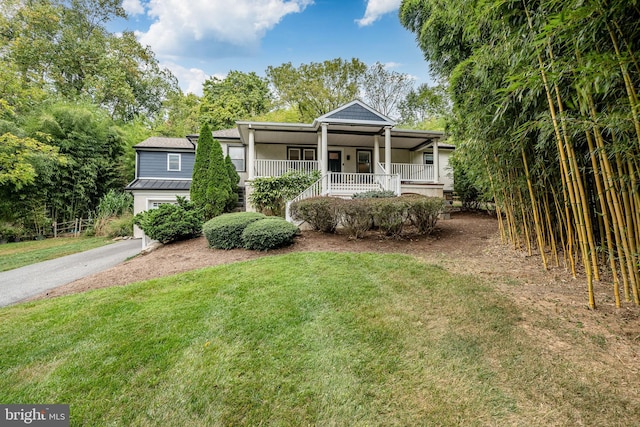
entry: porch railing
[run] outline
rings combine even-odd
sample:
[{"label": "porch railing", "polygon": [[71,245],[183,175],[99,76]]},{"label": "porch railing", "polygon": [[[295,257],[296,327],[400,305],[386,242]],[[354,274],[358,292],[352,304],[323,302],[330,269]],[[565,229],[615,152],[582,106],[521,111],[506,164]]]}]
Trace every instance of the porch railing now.
[{"label": "porch railing", "polygon": [[289,171],[297,171],[306,173],[310,173],[313,171],[318,170],[318,161],[311,161],[305,160],[301,161],[289,160],[255,160],[255,177],[278,177]]},{"label": "porch railing", "polygon": [[400,175],[401,180],[405,181],[428,182],[434,182],[434,174],[433,165],[419,164],[396,163],[392,163],[390,173]]},{"label": "porch railing", "polygon": [[399,175],[355,173],[346,173],[328,172],[303,192],[291,200],[286,202],[286,219],[291,222],[290,207],[292,203],[312,197],[325,195],[350,196],[356,193],[378,190],[385,190],[392,191],[399,195],[401,191],[400,187],[401,183]]},{"label": "porch railing", "polygon": [[319,196],[325,194],[322,190],[327,188],[327,183],[329,179],[329,174],[326,174],[319,179],[304,191],[294,198],[286,202],[285,218],[289,222],[293,222],[290,212],[290,207],[292,203],[309,198]]}]

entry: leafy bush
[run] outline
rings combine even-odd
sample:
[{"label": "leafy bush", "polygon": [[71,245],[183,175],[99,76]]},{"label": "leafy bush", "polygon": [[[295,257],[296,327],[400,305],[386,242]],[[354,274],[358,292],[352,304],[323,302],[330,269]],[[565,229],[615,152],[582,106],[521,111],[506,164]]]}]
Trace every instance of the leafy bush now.
[{"label": "leafy bush", "polygon": [[418,230],[419,234],[429,234],[433,232],[439,216],[443,211],[445,202],[443,199],[435,197],[417,196],[403,196],[408,205],[408,216],[410,221]]},{"label": "leafy bush", "polygon": [[191,202],[187,201],[182,197],[178,197],[178,204],[162,204],[157,208],[140,213],[134,217],[134,223],[140,227],[145,233],[149,237],[162,243],[166,243],[193,238],[201,234],[202,230],[202,219],[200,213]]},{"label": "leafy bush", "polygon": [[340,199],[319,196],[302,200],[292,204],[291,211],[292,218],[309,223],[314,230],[325,232],[334,232],[340,219],[339,212],[339,205]]},{"label": "leafy bush", "polygon": [[20,240],[21,237],[25,235],[26,231],[23,227],[14,224],[4,223],[0,223],[0,242],[12,242]]},{"label": "leafy bush", "polygon": [[473,176],[466,163],[458,158],[459,157],[455,155],[450,157],[449,161],[450,165],[453,169],[454,179],[454,190],[461,200],[463,209],[468,210],[476,210],[480,207],[482,196],[482,189],[478,184],[478,180]]},{"label": "leafy bush", "polygon": [[223,214],[206,222],[203,227],[203,231],[210,247],[221,249],[230,249],[243,247],[242,233],[247,226],[253,222],[266,218],[264,214],[253,212],[240,212],[236,213]]},{"label": "leafy bush", "polygon": [[320,178],[319,172],[315,171],[310,174],[297,171],[290,171],[279,177],[271,177],[257,178],[253,180],[252,185],[253,189],[248,199],[255,209],[269,215],[280,216],[284,216],[285,212],[285,202],[292,199],[304,191]]},{"label": "leafy bush", "polygon": [[91,232],[94,236],[121,237],[133,235],[133,226],[134,220],[133,213],[133,196],[129,193],[110,190],[101,199],[97,208],[95,220]]},{"label": "leafy bush", "polygon": [[375,200],[369,200],[368,204],[373,215],[374,224],[378,226],[381,232],[389,236],[397,236],[401,235],[404,225],[407,220],[407,202],[402,198],[395,197],[391,198],[386,198]]},{"label": "leafy bush", "polygon": [[266,250],[287,246],[293,243],[295,237],[299,230],[296,226],[278,217],[272,217],[253,222],[246,227],[242,234],[242,240],[246,249],[267,251]]},{"label": "leafy bush", "polygon": [[370,229],[372,225],[372,215],[370,203],[368,203],[368,199],[353,199],[351,200],[341,200],[339,205],[340,221],[347,232],[350,238],[360,238],[364,236],[364,233]]},{"label": "leafy bush", "polygon": [[353,199],[358,199],[362,198],[366,199],[371,198],[391,198],[396,197],[395,191],[387,190],[374,190],[370,191],[357,193],[352,196]]},{"label": "leafy bush", "polygon": [[116,191],[112,189],[103,195],[99,202],[96,213],[96,218],[109,218],[133,212],[133,196],[127,192]]}]

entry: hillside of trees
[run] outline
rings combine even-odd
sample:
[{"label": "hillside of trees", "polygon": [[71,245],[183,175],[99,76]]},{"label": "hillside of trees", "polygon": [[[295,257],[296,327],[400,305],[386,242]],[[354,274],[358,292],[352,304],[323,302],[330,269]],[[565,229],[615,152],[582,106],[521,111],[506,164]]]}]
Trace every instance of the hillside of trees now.
[{"label": "hillside of trees", "polygon": [[368,66],[357,59],[336,59],[296,66],[290,63],[269,67],[264,78],[253,72],[230,71],[225,78],[210,77],[204,84],[202,96],[182,92],[175,77],[160,65],[150,48],[140,45],[133,33],[112,34],[105,27],[110,20],[126,17],[121,0],[40,0],[31,2],[4,0],[0,9],[0,227],[11,227],[32,235],[42,234],[52,221],[59,222],[92,215],[100,198],[111,189],[121,190],[134,177],[135,155],[132,147],[152,135],[180,137],[197,132],[204,123],[213,130],[234,127],[236,120],[250,119],[274,121],[309,121],[355,98],[364,98],[375,108],[410,127],[418,127],[427,116],[441,126],[447,102],[440,102],[435,109],[427,100],[442,92],[441,88],[413,87],[413,80],[407,75],[388,70],[380,64]]}]

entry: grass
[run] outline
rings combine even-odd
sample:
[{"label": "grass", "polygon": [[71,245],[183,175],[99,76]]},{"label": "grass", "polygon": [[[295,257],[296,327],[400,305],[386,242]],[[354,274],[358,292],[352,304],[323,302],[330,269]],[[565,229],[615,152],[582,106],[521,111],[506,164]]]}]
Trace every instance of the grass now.
[{"label": "grass", "polygon": [[[454,275],[404,255],[296,253],[206,269],[141,283],[13,306],[0,310],[0,403],[66,403],[71,405],[71,425],[192,426],[320,425],[324,426],[503,425],[629,425],[640,418],[636,397],[615,381],[615,367],[593,369],[551,352],[527,338],[521,314],[510,301],[476,278]],[[585,337],[567,337],[584,352],[608,351]]]},{"label": "grass", "polygon": [[80,252],[102,246],[111,243],[111,239],[100,237],[62,237],[35,241],[29,241],[4,244],[0,245],[0,272],[22,267],[27,265],[60,257]]}]

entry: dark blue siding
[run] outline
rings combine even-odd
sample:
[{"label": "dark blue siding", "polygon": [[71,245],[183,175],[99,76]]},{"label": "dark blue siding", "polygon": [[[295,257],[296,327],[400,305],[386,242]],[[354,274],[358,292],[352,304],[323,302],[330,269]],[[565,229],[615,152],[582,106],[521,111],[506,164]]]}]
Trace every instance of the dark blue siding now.
[{"label": "dark blue siding", "polygon": [[383,118],[377,115],[357,104],[354,104],[327,117],[333,119],[359,120],[368,121],[385,121]]},{"label": "dark blue siding", "polygon": [[138,151],[139,163],[138,178],[152,177],[155,178],[191,178],[195,159],[195,153],[174,152],[181,155],[181,171],[168,171],[167,155],[172,152]]}]

